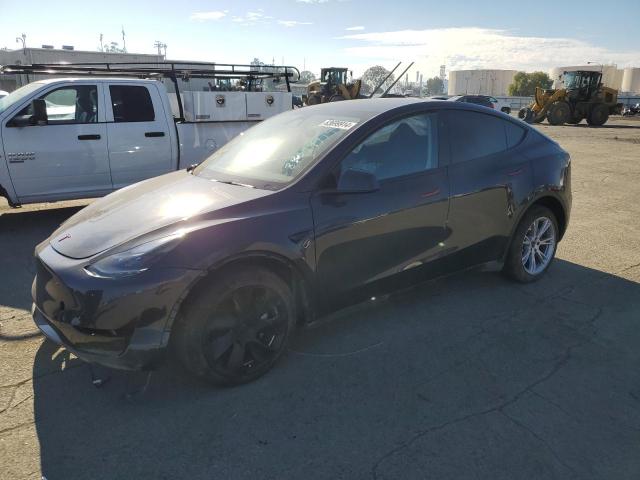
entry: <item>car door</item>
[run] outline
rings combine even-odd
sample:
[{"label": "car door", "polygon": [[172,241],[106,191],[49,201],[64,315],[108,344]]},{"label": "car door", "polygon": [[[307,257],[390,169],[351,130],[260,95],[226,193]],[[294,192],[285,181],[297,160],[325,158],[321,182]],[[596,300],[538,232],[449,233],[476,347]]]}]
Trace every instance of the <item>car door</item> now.
[{"label": "car door", "polygon": [[447,237],[446,222],[448,202],[448,190],[447,167],[439,161],[440,142],[438,132],[438,114],[433,112],[409,116],[389,123],[373,133],[355,147],[340,163],[333,174],[337,178],[352,170],[374,174],[380,187],[374,191],[356,193],[342,192],[339,187],[316,192],[311,199],[315,228],[316,258],[320,297],[327,301],[353,298],[359,294],[392,287],[389,282],[404,281],[397,275],[423,266],[441,255],[442,246]]},{"label": "car door", "polygon": [[[96,196],[104,195],[112,190],[109,168],[106,133],[103,108],[99,101],[102,86],[98,84],[76,83],[69,85],[55,86],[39,97],[45,101],[47,120],[37,125],[17,126],[9,119],[3,126],[2,134],[9,171],[14,188],[20,202]],[[14,116],[33,115],[30,103]]]},{"label": "car door", "polygon": [[506,248],[517,208],[531,192],[533,182],[531,167],[528,160],[518,148],[527,131],[512,121],[503,119],[496,115],[467,110],[449,110],[442,112],[449,142],[450,154],[449,176],[451,196],[448,223],[451,233],[449,241],[456,253],[451,259],[460,268],[498,259]]},{"label": "car door", "polygon": [[167,118],[170,114],[165,112],[157,88],[152,84],[140,84],[120,82],[108,84],[105,93],[109,107],[107,111],[107,130],[109,142],[108,151],[113,187],[117,189],[136,182],[166,173],[173,168],[171,143]]}]

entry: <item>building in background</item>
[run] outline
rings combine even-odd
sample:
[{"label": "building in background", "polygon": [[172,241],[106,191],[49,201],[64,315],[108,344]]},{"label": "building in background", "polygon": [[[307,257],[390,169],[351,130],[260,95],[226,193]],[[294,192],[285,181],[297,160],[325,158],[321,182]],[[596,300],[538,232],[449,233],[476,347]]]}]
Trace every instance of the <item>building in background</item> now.
[{"label": "building in background", "polygon": [[449,72],[448,84],[447,89],[449,95],[463,95],[467,94],[497,96],[506,96],[508,93],[508,88],[517,72],[516,70],[455,70]]},{"label": "building in background", "polygon": [[[164,56],[153,54],[111,53],[96,51],[82,51],[74,50],[72,46],[66,46],[60,50],[46,46],[43,48],[28,48],[13,50],[0,50],[0,65],[23,64],[38,64],[59,63],[118,62],[128,62],[132,63],[143,62],[155,62],[160,63],[164,62]],[[41,78],[50,78],[50,77],[27,75],[2,75],[0,79],[0,90],[12,91],[23,85]]]}]

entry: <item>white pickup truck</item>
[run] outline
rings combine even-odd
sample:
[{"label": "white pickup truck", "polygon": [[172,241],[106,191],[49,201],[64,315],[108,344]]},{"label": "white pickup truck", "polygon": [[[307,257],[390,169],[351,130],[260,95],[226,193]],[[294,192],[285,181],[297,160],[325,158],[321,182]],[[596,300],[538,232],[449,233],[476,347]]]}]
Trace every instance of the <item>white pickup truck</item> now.
[{"label": "white pickup truck", "polygon": [[[168,93],[162,81],[103,77],[42,80],[31,83],[0,99],[0,195],[5,197],[11,206],[30,203],[102,196],[127,185],[200,162],[229,140],[258,121],[292,108],[292,94],[288,92],[224,91],[185,91],[178,94]],[[175,113],[179,106],[181,115]]]}]

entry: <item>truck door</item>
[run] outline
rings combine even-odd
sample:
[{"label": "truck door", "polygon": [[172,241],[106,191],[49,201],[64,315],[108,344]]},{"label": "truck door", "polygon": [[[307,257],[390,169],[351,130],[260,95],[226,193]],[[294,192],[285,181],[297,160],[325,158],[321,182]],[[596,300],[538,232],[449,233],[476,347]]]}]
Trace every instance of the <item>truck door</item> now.
[{"label": "truck door", "polygon": [[109,193],[112,189],[109,168],[103,104],[99,103],[101,85],[81,83],[55,87],[38,97],[46,103],[47,122],[37,125],[15,126],[12,120],[17,116],[33,114],[30,103],[2,125],[2,133],[8,167],[18,200],[25,203],[38,201],[99,196]]},{"label": "truck door", "polygon": [[173,155],[168,120],[172,112],[165,112],[157,88],[152,84],[140,84],[119,82],[109,84],[105,92],[108,104],[107,117],[108,151],[113,188],[117,189],[136,182],[166,173],[173,169]]}]

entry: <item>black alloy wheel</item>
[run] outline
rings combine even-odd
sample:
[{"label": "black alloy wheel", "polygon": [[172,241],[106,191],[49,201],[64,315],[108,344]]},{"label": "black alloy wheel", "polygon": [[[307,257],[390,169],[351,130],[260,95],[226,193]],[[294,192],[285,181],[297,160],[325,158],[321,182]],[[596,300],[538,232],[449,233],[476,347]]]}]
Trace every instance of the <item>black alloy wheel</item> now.
[{"label": "black alloy wheel", "polygon": [[256,371],[262,371],[276,359],[286,337],[288,327],[287,312],[283,299],[273,290],[268,287],[259,285],[242,287],[228,294],[208,323],[206,332],[202,339],[202,349],[211,369],[223,378],[241,378],[252,375]]},{"label": "black alloy wheel", "polygon": [[294,326],[294,304],[291,290],[281,277],[263,268],[238,267],[216,275],[214,280],[199,287],[197,292],[186,302],[175,329],[174,345],[183,364],[191,373],[218,385],[237,385],[257,379],[271,368],[285,350],[288,338]]}]

